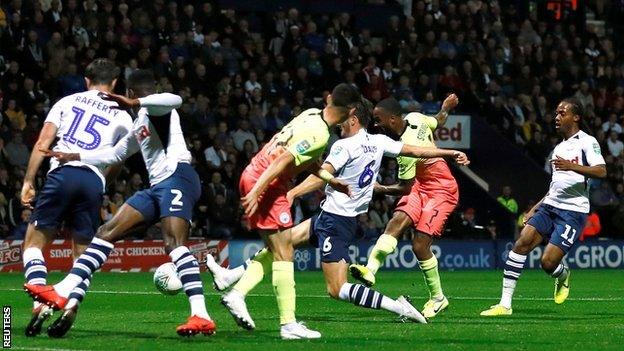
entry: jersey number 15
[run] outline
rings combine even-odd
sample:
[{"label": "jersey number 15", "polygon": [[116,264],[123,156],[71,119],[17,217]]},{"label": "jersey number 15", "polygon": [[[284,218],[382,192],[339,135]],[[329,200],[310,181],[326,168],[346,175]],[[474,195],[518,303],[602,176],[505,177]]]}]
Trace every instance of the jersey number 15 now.
[{"label": "jersey number 15", "polygon": [[98,147],[101,142],[101,134],[94,128],[97,123],[107,126],[111,123],[103,117],[93,114],[88,121],[84,129],[85,132],[93,137],[93,140],[89,143],[81,140],[77,140],[75,137],[78,127],[86,111],[77,107],[72,107],[72,111],[75,113],[75,117],[67,133],[63,135],[63,140],[69,143],[74,144],[83,149],[88,150],[92,150]]}]

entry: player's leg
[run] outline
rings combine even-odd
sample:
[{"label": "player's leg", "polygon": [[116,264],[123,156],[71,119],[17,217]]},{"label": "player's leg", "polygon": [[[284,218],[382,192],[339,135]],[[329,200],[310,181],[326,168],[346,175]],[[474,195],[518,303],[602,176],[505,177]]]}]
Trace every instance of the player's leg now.
[{"label": "player's leg", "polygon": [[555,279],[554,300],[556,304],[562,304],[567,298],[569,294],[570,269],[564,265],[563,258],[571,248],[582,231],[586,220],[587,215],[579,212],[569,211],[553,208],[552,210],[555,215],[555,225],[548,244],[545,249],[541,260],[541,264],[544,271],[549,274]]},{"label": "player's leg", "polygon": [[459,199],[458,185],[445,162],[436,162],[431,165],[427,165],[429,175],[419,185],[422,207],[421,216],[416,228],[416,232],[412,242],[412,248],[418,260],[430,297],[423,307],[423,314],[428,318],[432,318],[448,307],[449,303],[443,292],[438,267],[438,260],[431,250],[434,237],[441,237],[448,218],[455,208]]},{"label": "player's leg", "polygon": [[528,254],[542,242],[543,238],[540,232],[549,232],[552,225],[548,212],[540,207],[524,228],[509,254],[504,266],[504,273],[501,298],[499,303],[482,312],[481,316],[487,316],[510,315],[512,312],[512,300],[517,282],[522,272]]},{"label": "player's leg", "polygon": [[65,300],[59,300],[63,308],[71,291],[87,279],[104,264],[114,247],[113,243],[122,238],[135,227],[140,225],[144,222],[145,218],[142,213],[129,204],[132,199],[140,193],[137,193],[125,204],[118,211],[111,220],[98,228],[96,235],[91,241],[83,254],[75,261],[69,274],[60,282],[54,285],[54,290]]},{"label": "player's leg", "polygon": [[[56,338],[63,337],[71,328],[77,316],[78,309],[90,285],[91,278],[87,278],[80,283],[77,287],[72,290],[69,296],[69,300],[60,317],[55,320],[48,328],[48,336]],[[89,244],[90,241],[74,237],[72,248],[72,253],[74,260],[84,253]]]},{"label": "player's leg", "polygon": [[407,213],[401,210],[395,210],[382,235],[379,237],[369,255],[366,266],[356,264],[352,264],[349,268],[352,276],[362,282],[369,287],[375,284],[375,274],[385,260],[386,256],[395,250],[398,242],[397,240],[407,228],[413,225],[414,221]]},{"label": "player's leg", "polygon": [[416,256],[426,285],[430,295],[429,299],[425,304],[423,308],[423,315],[427,318],[431,318],[447,308],[449,303],[443,292],[438,267],[438,262],[436,257],[431,250],[433,239],[431,235],[417,231],[413,239],[412,244],[413,251]]},{"label": "player's leg", "polygon": [[[33,224],[29,224],[25,238],[23,248],[23,254],[24,274],[26,283],[32,285],[40,285],[45,286],[47,281],[47,268],[42,250],[54,239],[57,230],[52,230],[36,229]],[[38,302],[34,302],[31,319],[25,329],[26,336],[36,336],[41,332],[41,328],[43,324],[53,313],[52,309],[45,305]]]},{"label": "player's leg", "polygon": [[[209,270],[213,277],[215,288],[219,291],[225,290],[235,283],[234,290],[245,296],[262,281],[266,273],[271,271],[274,258],[272,252],[266,248],[262,248],[243,264],[237,267],[230,269],[226,269],[217,264],[212,257],[207,257],[207,265]],[[311,219],[307,219],[291,229],[291,239],[294,247],[308,246],[308,244]]]},{"label": "player's leg", "polygon": [[179,163],[174,174],[152,188],[158,203],[163,235],[171,260],[175,265],[191,308],[191,315],[185,323],[177,327],[176,332],[182,336],[189,336],[199,334],[210,335],[214,334],[216,327],[215,323],[211,320],[206,308],[203,286],[200,275],[199,264],[197,260],[186,245],[189,233],[194,207],[201,194],[200,178],[190,164]]},{"label": "player's leg", "polygon": [[327,286],[327,293],[334,299],[345,301],[364,308],[379,309],[383,309],[396,314],[401,318],[406,318],[419,323],[426,323],[426,319],[411,304],[405,297],[401,296],[395,300],[380,293],[361,284],[352,284],[347,282],[347,271],[348,265],[344,259],[338,262],[322,262],[322,268]]}]

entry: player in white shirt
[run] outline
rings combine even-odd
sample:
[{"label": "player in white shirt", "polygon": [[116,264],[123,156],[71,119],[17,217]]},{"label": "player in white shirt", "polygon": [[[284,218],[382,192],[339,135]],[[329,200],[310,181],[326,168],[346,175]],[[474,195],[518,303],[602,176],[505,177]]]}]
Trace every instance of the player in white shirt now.
[{"label": "player in white shirt", "polygon": [[[416,147],[395,141],[384,135],[371,135],[365,129],[371,118],[371,108],[367,102],[363,102],[341,126],[343,139],[335,141],[322,167],[350,185],[351,197],[326,186],[325,191],[327,197],[321,206],[322,210],[320,214],[299,224],[292,229],[292,242],[295,247],[310,244],[321,249],[321,261],[329,295],[333,298],[349,302],[362,307],[388,310],[413,321],[426,323],[426,319],[402,295],[395,300],[362,285],[347,283],[348,264],[350,260],[348,252],[349,245],[354,241],[357,228],[357,215],[368,212],[368,205],[372,198],[374,185],[384,156],[395,157],[399,155],[408,155],[416,157],[452,157],[462,164],[468,164],[467,156],[459,151]],[[223,300],[239,325],[247,329],[254,329],[254,324],[246,308],[243,297],[263,279],[264,271],[268,271],[273,259],[272,255],[268,250],[264,249],[259,251],[247,265],[246,272],[243,266],[228,270],[221,267],[209,256],[206,264],[213,275],[216,289],[223,290],[237,282],[230,292],[225,295]],[[321,188],[325,182],[314,175],[310,175],[304,182],[289,191],[288,196],[290,200]]]},{"label": "player in white shirt", "polygon": [[[38,139],[33,149],[23,183],[21,195],[22,206],[34,208],[24,241],[23,261],[26,283],[36,285],[45,285],[47,281],[47,271],[42,251],[45,246],[51,243],[63,223],[65,228],[72,233],[74,258],[83,253],[89,243],[94,236],[100,223],[100,211],[102,198],[105,187],[104,167],[89,162],[79,161],[70,162],[61,166],[55,159],[50,159],[50,168],[45,182],[35,201],[35,177],[46,155],[42,150],[48,149],[57,137],[59,139],[53,150],[68,152],[82,152],[86,150],[97,150],[111,147],[131,130],[132,120],[127,112],[110,108],[116,104],[102,99],[100,93],[112,93],[120,70],[113,62],[106,59],[97,59],[87,66],[85,76],[87,91],[64,97],[54,104],[48,113]],[[36,301],[33,311],[33,316],[26,328],[26,336],[34,336],[40,333],[43,322],[52,315],[52,310]],[[89,285],[89,280],[85,280],[81,285],[72,291],[69,297],[76,306],[81,302]],[[54,337],[54,327],[47,330],[50,335]]]},{"label": "player in white shirt", "polygon": [[561,101],[556,110],[555,127],[564,140],[556,146],[552,154],[552,178],[549,190],[545,197],[529,211],[525,218],[525,225],[519,238],[510,252],[504,268],[502,296],[499,303],[482,312],[482,316],[512,315],[512,299],[516,284],[524,266],[528,254],[536,247],[541,244],[544,238],[549,238],[549,242],[544,250],[541,260],[542,269],[555,279],[554,302],[560,304],[568,298],[570,270],[561,261],[571,248],[582,231],[590,208],[587,182],[588,178],[605,178],[607,174],[605,163],[600,147],[595,138],[580,130],[583,116],[583,107],[577,99],[572,98]]},{"label": "player in white shirt", "polygon": [[135,228],[160,220],[169,255],[176,268],[191,308],[191,315],[186,322],[177,328],[177,334],[184,336],[200,334],[212,335],[216,328],[206,309],[198,262],[185,245],[188,238],[193,209],[201,193],[200,179],[191,165],[191,155],[186,146],[180,124],[180,118],[174,108],[181,106],[182,100],[179,96],[171,94],[155,94],[155,78],[149,70],[139,70],[132,73],[128,80],[128,98],[112,94],[107,95],[108,99],[117,103],[121,109],[139,109],[131,132],[113,147],[93,152],[69,153],[53,152],[52,156],[64,161],[78,160],[105,165],[121,162],[136,152],[140,150],[149,173],[151,188],[135,193],[119,210],[112,219],[100,227],[85,253],[76,260],[70,274],[59,283],[53,286],[28,288],[30,294],[36,299],[43,301],[57,309],[64,308],[63,334],[68,331],[75,317],[72,304],[67,302],[68,292],[90,276],[102,266],[112,251],[115,242],[123,238]]}]

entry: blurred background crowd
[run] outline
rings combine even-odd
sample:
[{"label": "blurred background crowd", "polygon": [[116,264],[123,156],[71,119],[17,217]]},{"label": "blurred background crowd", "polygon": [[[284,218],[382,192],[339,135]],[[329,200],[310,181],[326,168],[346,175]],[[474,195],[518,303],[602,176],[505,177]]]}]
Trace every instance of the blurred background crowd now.
[{"label": "blurred background crowd", "polygon": [[[179,94],[185,100],[179,111],[194,164],[203,182],[203,195],[196,209],[193,235],[214,238],[246,237],[239,213],[238,178],[243,168],[263,144],[295,115],[308,108],[322,106],[323,98],[334,85],[344,81],[359,88],[373,103],[389,96],[396,97],[407,112],[437,113],[445,96],[452,92],[461,97],[457,112],[483,119],[513,143],[546,172],[550,172],[549,154],[559,139],[554,130],[554,107],[560,99],[574,95],[585,105],[587,130],[599,140],[610,172],[607,181],[593,182],[591,200],[597,219],[610,228],[624,234],[624,74],[621,31],[624,17],[624,1],[585,1],[582,20],[549,21],[540,15],[542,1],[371,0],[350,2],[380,10],[380,16],[367,22],[348,12],[320,13],[279,5],[267,11],[237,11],[233,1],[0,0],[0,237],[20,238],[30,213],[19,204],[21,182],[31,149],[51,105],[60,98],[85,89],[82,71],[93,58],[107,57],[123,68],[115,91],[125,92],[125,79],[135,68],[151,68],[157,76],[159,90]],[[149,185],[139,154],[129,160],[121,177],[108,191],[100,214],[106,222],[128,197]],[[497,223],[461,204],[449,224],[449,238],[497,238]],[[394,198],[375,198],[368,213],[359,217],[362,237],[377,237],[390,217]],[[318,211],[321,191],[297,200],[292,211],[298,221]],[[515,203],[512,188],[504,188],[498,201],[520,221],[531,203]],[[396,181],[396,160],[387,160],[377,181],[390,184]],[[585,14],[591,14],[599,26],[586,21]],[[556,1],[569,6],[579,6],[577,1]],[[159,237],[157,227],[149,231],[150,237]],[[38,178],[41,185],[46,174],[43,169]]]}]

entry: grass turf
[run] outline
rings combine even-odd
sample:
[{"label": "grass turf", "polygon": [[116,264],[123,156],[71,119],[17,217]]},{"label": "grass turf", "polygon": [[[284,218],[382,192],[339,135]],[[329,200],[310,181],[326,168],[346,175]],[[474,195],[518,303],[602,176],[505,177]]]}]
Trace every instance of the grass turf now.
[{"label": "grass turf", "polygon": [[[322,332],[324,338],[313,341],[279,341],[278,318],[270,281],[266,279],[247,300],[249,309],[256,322],[257,330],[250,332],[239,329],[231,317],[219,303],[219,295],[212,290],[210,275],[203,274],[209,312],[216,321],[219,331],[211,337],[180,338],[175,333],[175,327],[187,318],[188,307],[185,295],[165,296],[156,291],[148,273],[98,273],[74,327],[64,339],[49,339],[45,333],[35,338],[25,338],[24,328],[30,317],[31,299],[20,289],[23,279],[21,274],[0,274],[0,302],[12,306],[13,349],[29,350],[196,350],[200,349],[221,350],[332,350],[354,349],[363,350],[517,350],[624,350],[624,272],[617,270],[588,270],[572,272],[570,298],[564,305],[555,305],[552,299],[553,282],[540,271],[526,270],[519,281],[512,316],[497,318],[480,317],[478,312],[497,302],[500,293],[501,271],[442,272],[443,286],[451,304],[449,309],[426,325],[398,323],[394,315],[384,311],[368,310],[325,297],[321,272],[297,272],[297,316],[312,328]],[[380,272],[376,289],[392,297],[402,294],[410,295],[419,310],[425,301],[425,289],[420,272]],[[51,274],[49,281],[56,282],[61,274]]]}]

